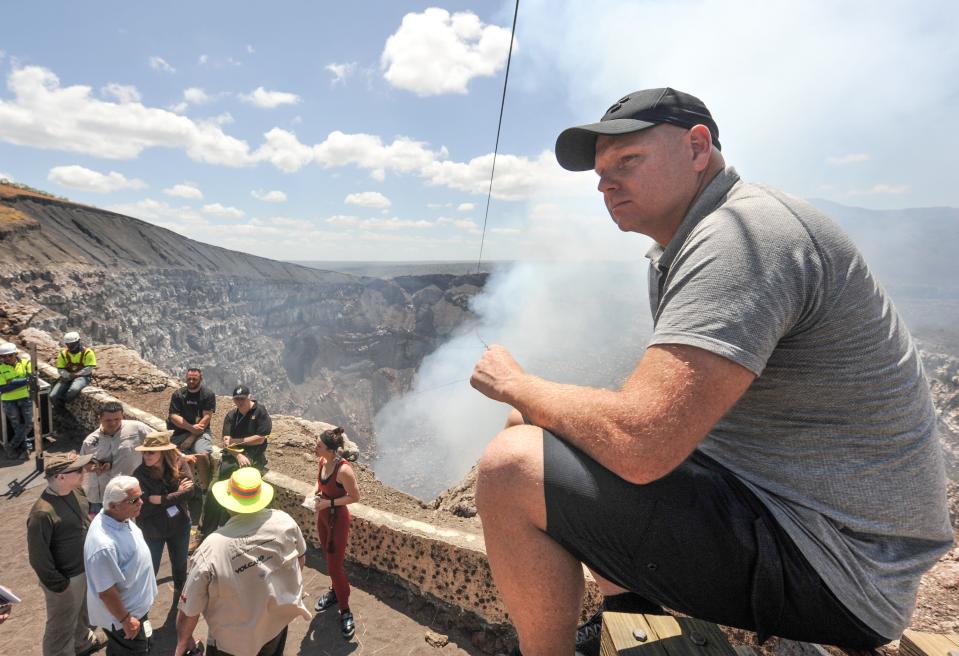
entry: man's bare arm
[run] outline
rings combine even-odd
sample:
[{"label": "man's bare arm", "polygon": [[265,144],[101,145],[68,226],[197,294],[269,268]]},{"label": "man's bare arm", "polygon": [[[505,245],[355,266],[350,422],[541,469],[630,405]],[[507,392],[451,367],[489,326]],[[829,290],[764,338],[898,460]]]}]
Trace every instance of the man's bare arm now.
[{"label": "man's bare arm", "polygon": [[504,347],[493,345],[474,368],[471,385],[490,398],[510,404],[537,425],[554,432],[624,479],[641,484],[651,482],[670,472],[690,454],[713,426],[738,400],[755,378],[752,372],[729,360],[699,348],[682,345],[658,345],[650,347],[623,387],[615,391],[556,383],[525,373]]},{"label": "man's bare arm", "polygon": [[195,642],[192,636],[199,620],[199,615],[195,616],[189,616],[179,609],[176,620],[176,628],[177,642],[174,654],[177,656],[182,656],[187,650],[195,647]]}]

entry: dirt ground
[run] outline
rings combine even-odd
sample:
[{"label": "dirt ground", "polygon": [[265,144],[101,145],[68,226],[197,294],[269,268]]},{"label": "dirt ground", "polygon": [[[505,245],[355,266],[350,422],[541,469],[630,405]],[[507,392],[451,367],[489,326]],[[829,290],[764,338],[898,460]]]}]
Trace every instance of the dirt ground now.
[{"label": "dirt ground", "polygon": [[[347,564],[347,572],[353,587],[351,606],[357,621],[356,638],[351,642],[344,641],[339,634],[337,615],[332,611],[315,615],[310,623],[298,619],[290,625],[287,653],[313,656],[380,655],[428,656],[455,655],[479,656],[485,653],[495,653],[488,633],[463,631],[452,616],[419,598],[381,574]],[[41,477],[34,479],[19,497],[0,497],[0,525],[7,528],[0,533],[0,583],[18,594],[24,601],[14,607],[11,619],[0,627],[0,654],[39,654],[45,618],[45,606],[42,592],[26,557],[26,516],[45,486]],[[158,578],[159,593],[150,615],[155,631],[155,654],[171,654],[175,643],[172,586],[168,561],[165,554]],[[305,573],[305,589],[310,595],[307,605],[330,586],[323,555],[310,547]],[[23,480],[33,469],[33,461],[13,462],[0,458],[0,490],[7,491],[10,481]],[[205,641],[206,627],[202,620],[195,634]],[[75,446],[57,443],[57,449]],[[435,646],[426,641],[429,635],[432,639]]]}]

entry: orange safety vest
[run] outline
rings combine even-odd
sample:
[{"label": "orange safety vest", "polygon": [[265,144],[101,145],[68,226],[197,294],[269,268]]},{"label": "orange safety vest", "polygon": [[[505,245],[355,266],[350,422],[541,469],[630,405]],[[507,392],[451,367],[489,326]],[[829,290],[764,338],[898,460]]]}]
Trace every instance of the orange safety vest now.
[{"label": "orange safety vest", "polygon": [[80,357],[77,362],[73,362],[70,357],[71,353],[68,348],[63,348],[61,354],[66,364],[65,369],[72,374],[77,372],[85,368],[84,362],[87,354],[90,350],[89,347],[84,347],[80,353]]}]

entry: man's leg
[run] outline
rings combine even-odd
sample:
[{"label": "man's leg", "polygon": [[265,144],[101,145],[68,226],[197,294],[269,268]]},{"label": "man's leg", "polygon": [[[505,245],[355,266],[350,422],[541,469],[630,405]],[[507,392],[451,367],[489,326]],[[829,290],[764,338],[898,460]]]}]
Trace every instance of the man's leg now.
[{"label": "man's leg", "polygon": [[21,434],[20,442],[27,450],[33,450],[34,446],[34,437],[30,435],[33,428],[33,404],[31,398],[25,398],[14,402],[19,409],[21,422],[17,432]]},{"label": "man's leg", "polygon": [[65,393],[64,398],[66,402],[70,402],[76,398],[84,388],[88,385],[90,381],[89,377],[79,377],[71,381],[69,387]]},{"label": "man's leg", "polygon": [[65,397],[70,385],[70,381],[61,378],[54,383],[49,395],[49,399],[55,408],[63,410],[65,406]]},{"label": "man's leg", "polygon": [[73,656],[89,644],[90,631],[88,626],[83,626],[82,632],[79,624],[81,620],[86,621],[85,602],[85,573],[71,578],[67,589],[58,593],[41,586],[45,596],[47,617],[42,644],[42,656]]},{"label": "man's leg", "polygon": [[71,579],[71,588],[75,588],[80,600],[80,611],[77,616],[75,624],[74,637],[74,648],[77,653],[82,653],[96,646],[103,645],[98,640],[97,634],[91,629],[88,614],[86,596],[86,576],[84,572]]},{"label": "man's leg", "polygon": [[546,534],[546,509],[543,488],[543,434],[540,428],[523,425],[506,429],[494,438],[479,461],[476,494],[477,507],[482,520],[488,557],[495,581],[518,632],[524,656],[572,656],[575,630],[581,607],[584,587],[582,568],[580,562]]}]

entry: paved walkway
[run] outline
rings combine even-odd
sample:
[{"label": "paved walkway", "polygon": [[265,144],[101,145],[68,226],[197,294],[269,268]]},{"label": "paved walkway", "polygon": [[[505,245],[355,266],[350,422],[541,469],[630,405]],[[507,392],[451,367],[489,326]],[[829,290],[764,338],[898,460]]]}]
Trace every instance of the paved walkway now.
[{"label": "paved walkway", "polygon": [[[453,619],[415,597],[376,572],[348,566],[348,573],[353,586],[351,605],[358,622],[355,641],[345,642],[339,634],[338,617],[334,610],[316,615],[311,622],[296,620],[291,624],[286,653],[316,656],[374,655],[385,656],[438,656],[461,655],[479,656],[484,653],[473,645],[470,634],[452,627]],[[39,655],[45,619],[45,606],[39,584],[28,562],[26,543],[26,516],[45,486],[42,475],[33,480],[23,494],[14,498],[0,496],[0,582],[22,598],[24,602],[14,606],[12,617],[0,627],[0,654]],[[150,614],[155,630],[154,654],[163,655],[172,654],[175,643],[175,620],[169,564],[165,553],[158,577],[159,594]],[[314,599],[330,586],[322,554],[311,548],[307,556],[304,587],[311,596],[306,604],[311,608]],[[17,464],[0,458],[0,493],[7,491],[9,482],[22,479],[34,470],[33,460]],[[428,631],[448,635],[450,643],[442,647],[433,647],[424,640]],[[195,634],[205,641],[206,627],[202,620]]]}]

